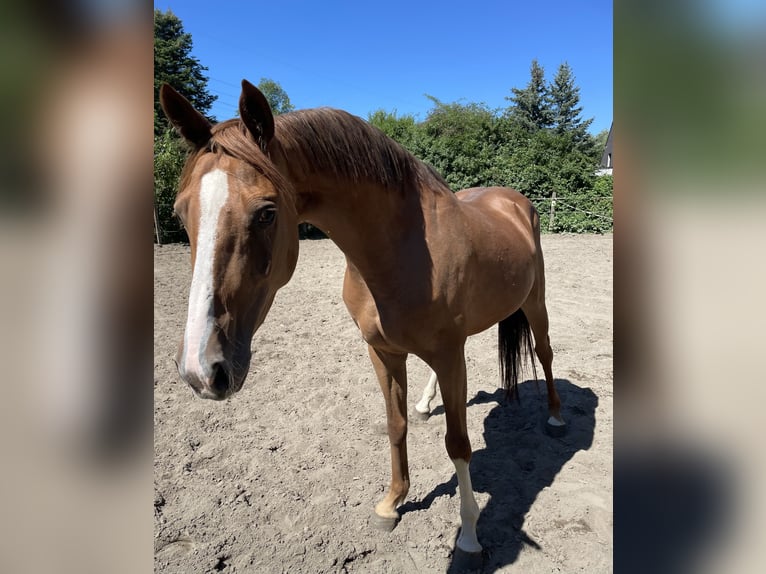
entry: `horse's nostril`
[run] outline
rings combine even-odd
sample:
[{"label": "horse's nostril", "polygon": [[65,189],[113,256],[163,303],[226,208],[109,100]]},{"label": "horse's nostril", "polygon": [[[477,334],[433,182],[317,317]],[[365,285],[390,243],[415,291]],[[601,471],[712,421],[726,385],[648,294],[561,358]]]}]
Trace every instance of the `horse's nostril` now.
[{"label": "horse's nostril", "polygon": [[224,394],[229,388],[229,379],[224,367],[219,363],[213,364],[213,371],[212,390],[219,394]]}]

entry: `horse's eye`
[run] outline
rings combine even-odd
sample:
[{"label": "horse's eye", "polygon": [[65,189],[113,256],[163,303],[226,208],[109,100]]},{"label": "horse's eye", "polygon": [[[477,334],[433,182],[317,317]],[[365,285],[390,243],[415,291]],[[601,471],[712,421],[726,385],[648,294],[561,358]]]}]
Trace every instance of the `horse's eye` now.
[{"label": "horse's eye", "polygon": [[263,229],[271,225],[275,221],[276,215],[276,208],[272,206],[261,208],[255,215],[254,222],[256,226]]}]

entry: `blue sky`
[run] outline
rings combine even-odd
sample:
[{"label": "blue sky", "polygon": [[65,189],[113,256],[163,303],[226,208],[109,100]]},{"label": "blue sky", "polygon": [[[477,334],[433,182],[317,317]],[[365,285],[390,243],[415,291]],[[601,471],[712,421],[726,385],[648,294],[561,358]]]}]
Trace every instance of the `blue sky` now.
[{"label": "blue sky", "polygon": [[493,108],[506,107],[512,87],[523,87],[528,83],[530,62],[536,57],[551,80],[562,61],[571,65],[580,91],[584,119],[593,117],[592,133],[609,128],[612,118],[612,0],[506,0],[475,2],[396,0],[381,1],[302,0],[218,2],[195,0],[164,0],[155,2],[155,7],[163,11],[169,8],[182,20],[185,30],[193,36],[194,56],[208,69],[209,91],[219,97],[211,112],[220,120],[233,118],[242,77],[256,84],[264,76],[280,83],[297,109],[332,105],[365,118],[378,108],[424,119],[432,104],[423,94],[430,94],[442,101],[483,102]]}]

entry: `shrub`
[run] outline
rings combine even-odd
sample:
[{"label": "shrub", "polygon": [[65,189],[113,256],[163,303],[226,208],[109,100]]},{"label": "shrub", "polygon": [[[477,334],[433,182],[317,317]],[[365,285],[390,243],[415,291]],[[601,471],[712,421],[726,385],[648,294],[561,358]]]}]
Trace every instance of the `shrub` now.
[{"label": "shrub", "polygon": [[162,242],[188,242],[188,237],[180,221],[173,214],[173,207],[180,175],[186,158],[187,152],[185,145],[175,134],[172,129],[168,129],[154,139],[154,199]]}]

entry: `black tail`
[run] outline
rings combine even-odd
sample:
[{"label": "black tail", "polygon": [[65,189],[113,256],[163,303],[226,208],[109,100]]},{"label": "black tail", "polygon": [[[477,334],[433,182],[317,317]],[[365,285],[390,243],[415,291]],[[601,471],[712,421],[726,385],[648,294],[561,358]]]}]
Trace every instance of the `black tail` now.
[{"label": "black tail", "polygon": [[531,359],[532,369],[535,380],[537,376],[532,339],[529,323],[523,311],[519,309],[511,315],[498,323],[498,343],[500,372],[503,385],[507,398],[515,397],[518,402],[519,398],[517,385],[524,363],[527,359]]}]

